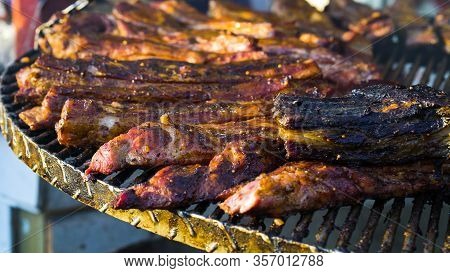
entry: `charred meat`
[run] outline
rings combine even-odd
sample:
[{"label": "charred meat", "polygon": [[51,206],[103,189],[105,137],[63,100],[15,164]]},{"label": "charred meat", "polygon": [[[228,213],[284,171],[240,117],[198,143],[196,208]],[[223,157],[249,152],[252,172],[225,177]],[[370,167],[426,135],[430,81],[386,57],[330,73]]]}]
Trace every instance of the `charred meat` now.
[{"label": "charred meat", "polygon": [[375,164],[384,164],[418,160],[424,158],[449,158],[450,131],[449,120],[449,98],[444,92],[420,85],[407,88],[393,85],[379,84],[354,90],[351,96],[340,98],[318,99],[282,94],[275,101],[275,117],[280,126],[280,137],[284,140],[289,159],[293,160],[302,159],[312,159],[330,161]]}]

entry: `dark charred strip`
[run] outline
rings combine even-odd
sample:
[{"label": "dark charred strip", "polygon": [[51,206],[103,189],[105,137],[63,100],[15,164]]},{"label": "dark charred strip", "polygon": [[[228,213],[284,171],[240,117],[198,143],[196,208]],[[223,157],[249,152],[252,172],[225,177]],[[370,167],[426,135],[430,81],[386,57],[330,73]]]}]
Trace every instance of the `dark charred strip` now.
[{"label": "dark charred strip", "polygon": [[301,79],[316,76],[321,72],[313,60],[286,57],[272,58],[267,60],[251,61],[232,64],[216,65],[199,65],[181,62],[164,60],[150,59],[139,61],[116,61],[106,58],[100,57],[96,57],[91,60],[79,60],[57,59],[49,55],[42,55],[35,63],[37,67],[49,68],[81,74],[83,75],[143,82],[160,82],[203,83],[227,83],[246,82],[257,77],[265,77],[290,76],[295,79]]},{"label": "dark charred strip", "polygon": [[159,171],[150,179],[146,182],[133,187],[121,193],[115,201],[113,206],[117,209],[122,209],[137,208],[143,210],[148,209],[165,208],[176,208],[203,201],[208,201],[215,200],[220,193],[255,177],[260,173],[272,170],[284,162],[276,155],[268,152],[257,142],[232,142],[227,145],[222,152],[215,156],[208,165],[170,166],[164,168]]},{"label": "dark charred strip", "polygon": [[387,85],[375,85],[355,90],[351,97],[317,100],[309,98],[291,96],[282,94],[276,99],[275,116],[280,126],[280,137],[285,141],[288,157],[292,160],[309,159],[344,162],[351,162],[355,164],[380,164],[404,162],[427,158],[449,158],[449,118],[448,97],[444,92],[423,86],[416,86],[409,88]]},{"label": "dark charred strip", "polygon": [[364,168],[351,168],[329,165],[322,163],[302,161],[304,162],[290,163],[270,173],[261,175],[241,188],[235,193],[223,202],[220,206],[224,211],[230,214],[260,214],[278,216],[297,211],[308,211],[345,204],[356,204],[367,198],[379,198],[404,197],[421,192],[435,190],[448,190],[448,177],[436,177],[434,164],[418,163],[408,166],[399,166]]}]

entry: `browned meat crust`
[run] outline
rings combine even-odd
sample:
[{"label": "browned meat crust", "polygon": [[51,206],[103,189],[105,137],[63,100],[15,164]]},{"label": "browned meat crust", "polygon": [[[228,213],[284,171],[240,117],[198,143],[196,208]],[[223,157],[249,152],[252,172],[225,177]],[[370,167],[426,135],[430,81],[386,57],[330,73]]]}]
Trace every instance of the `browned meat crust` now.
[{"label": "browned meat crust", "polygon": [[[391,17],[386,12],[374,10],[367,5],[356,2],[352,0],[332,0],[326,10],[327,14],[342,28],[350,31],[355,35],[361,35],[371,41],[384,37],[390,34],[394,31],[394,24]],[[349,38],[349,32],[345,37]]]},{"label": "browned meat crust", "polygon": [[[248,101],[266,99],[273,99],[279,92],[287,87],[288,83],[287,79],[283,78],[281,79],[267,79],[253,80],[246,83],[230,84],[166,84],[150,83],[134,89],[128,88],[112,88],[96,86],[81,86],[65,87],[57,86],[51,87],[44,99],[42,105],[22,112],[19,116],[32,130],[47,129],[53,128],[59,117],[64,104],[67,99],[95,99],[100,102],[113,102],[120,104],[134,103],[138,105],[140,103],[142,108],[146,108],[145,104],[150,102],[154,103],[152,108],[159,108],[158,102],[176,102],[180,104],[189,102],[193,103],[211,100],[232,101]],[[37,87],[36,92],[47,91]],[[51,82],[49,84],[44,86],[51,86]],[[27,95],[32,96],[29,92]]]},{"label": "browned meat crust", "polygon": [[[235,64],[212,65],[195,65],[184,63],[160,60],[147,60],[136,62],[125,61],[119,62],[108,59],[97,57],[89,61],[79,60],[57,59],[49,55],[43,55],[30,67],[25,68],[18,72],[16,76],[20,90],[15,97],[18,102],[31,102],[40,103],[50,88],[54,86],[64,86],[70,88],[83,86],[95,88],[105,87],[107,89],[114,89],[121,94],[140,90],[135,96],[145,95],[153,99],[170,96],[178,99],[193,95],[191,99],[195,101],[195,95],[212,96],[208,99],[213,99],[219,94],[232,94],[223,91],[234,89],[236,93],[249,98],[256,93],[260,94],[266,91],[285,88],[287,82],[280,77],[286,76],[295,79],[302,79],[320,76],[321,71],[313,61],[286,57]],[[184,83],[179,85],[163,84],[147,84],[150,83]],[[273,78],[269,82],[261,78]],[[149,95],[150,91],[155,91],[155,95]],[[248,92],[248,87],[252,88],[253,92]],[[237,83],[242,83],[242,85],[233,85]],[[188,82],[192,85],[183,85]]]},{"label": "browned meat crust", "polygon": [[235,193],[226,199],[220,206],[226,212],[230,214],[261,214],[279,216],[296,211],[307,211],[340,205],[345,205],[358,203],[367,198],[380,198],[403,197],[421,192],[442,189],[449,190],[448,177],[437,172],[434,164],[417,163],[409,166],[398,166],[363,168],[351,168],[339,166],[327,165],[323,163],[302,161],[294,163],[290,163],[270,173],[261,175],[244,186],[237,188]]},{"label": "browned meat crust", "polygon": [[222,150],[228,142],[256,138],[274,142],[278,142],[278,128],[271,120],[263,119],[252,119],[247,121],[218,124],[186,125],[177,124],[145,123],[132,129],[127,133],[117,137],[100,147],[93,157],[86,174],[97,173],[109,174],[115,171],[131,166],[143,166],[150,167],[177,164],[181,165],[203,163],[211,160],[214,155]]},{"label": "browned meat crust", "polygon": [[202,124],[225,123],[233,121],[241,121],[259,117],[265,117],[270,116],[271,112],[272,103],[267,101],[251,102],[217,102],[213,101],[202,103],[193,104],[171,103],[136,104],[126,103],[123,104],[115,103],[108,104],[96,102],[92,100],[76,100],[68,99],[62,110],[61,118],[57,124],[56,129],[58,136],[58,141],[63,145],[81,147],[92,146],[97,147],[134,127],[146,122],[156,122],[160,120],[167,122],[179,124]]},{"label": "browned meat crust", "polygon": [[275,40],[260,40],[258,45],[262,47],[263,50],[269,54],[280,55],[289,55],[304,58],[309,58],[315,61],[321,70],[324,78],[335,82],[343,89],[348,89],[357,85],[370,81],[381,80],[381,74],[375,63],[355,56],[353,57],[344,57],[344,56],[322,47],[316,48],[299,47],[298,45]]},{"label": "browned meat crust", "polygon": [[215,200],[220,193],[257,176],[259,173],[269,171],[282,164],[283,161],[278,154],[269,153],[259,142],[232,142],[227,145],[222,152],[215,156],[208,165],[170,166],[164,168],[159,171],[150,179],[146,182],[138,185],[126,190],[119,195],[114,203],[114,207],[118,209],[139,208],[137,209],[173,208],[177,208],[198,202],[210,200]]},{"label": "browned meat crust", "polygon": [[[106,22],[112,25],[111,19],[104,15],[91,13],[86,13],[82,15],[68,16],[61,16],[61,22],[45,31],[43,40],[40,44],[44,52],[53,54],[57,58],[89,59],[97,55],[107,56],[113,59],[122,60],[138,60],[150,58],[161,58],[171,60],[183,61],[191,63],[203,63],[208,56],[188,49],[174,47],[160,42],[156,39],[146,40],[127,38],[115,35],[111,31],[109,27],[98,27],[98,32],[90,31],[92,32],[85,31],[79,32],[78,29],[83,27],[93,21],[98,22]],[[83,25],[78,22],[84,20]]]},{"label": "browned meat crust", "polygon": [[218,53],[222,54],[253,51],[253,40],[244,36],[237,36],[225,31],[205,30],[194,30],[188,29],[178,23],[170,16],[160,10],[139,2],[133,3],[120,2],[113,8],[113,14],[116,19],[118,32],[120,36],[141,39],[160,39],[161,42],[181,48],[187,48],[196,51]]}]

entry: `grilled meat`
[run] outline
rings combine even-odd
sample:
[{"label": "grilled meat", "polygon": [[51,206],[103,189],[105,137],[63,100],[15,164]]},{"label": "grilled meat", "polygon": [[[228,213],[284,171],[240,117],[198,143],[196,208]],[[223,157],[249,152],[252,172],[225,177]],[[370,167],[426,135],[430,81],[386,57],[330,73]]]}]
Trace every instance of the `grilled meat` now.
[{"label": "grilled meat", "polygon": [[450,9],[448,8],[444,8],[443,10],[438,13],[435,19],[435,24],[437,28],[443,42],[445,51],[450,54]]},{"label": "grilled meat", "polygon": [[266,38],[273,37],[274,31],[272,24],[266,22],[262,22],[234,21],[222,21],[214,20],[199,12],[194,8],[182,1],[168,0],[156,1],[151,3],[152,7],[162,10],[180,22],[187,24],[189,28],[200,30],[224,30],[239,35],[244,35],[256,38]]},{"label": "grilled meat", "polygon": [[[107,27],[99,27],[98,32],[78,31],[78,28],[85,26],[78,23],[82,20],[86,20],[85,25],[94,20],[99,20],[98,17],[103,17],[102,21],[110,20],[105,15],[93,14],[83,14],[81,19],[77,16],[68,16],[62,17],[60,23],[44,31],[44,38],[40,43],[42,51],[53,54],[57,58],[89,59],[97,55],[106,56],[118,60],[138,60],[150,58],[161,58],[170,60],[183,61],[191,63],[203,63],[208,58],[205,54],[187,49],[178,48],[153,40],[146,40],[122,37],[109,32]],[[88,16],[95,17],[95,19],[87,18]]]},{"label": "grilled meat", "polygon": [[269,152],[257,142],[232,142],[227,145],[222,152],[215,156],[208,165],[169,166],[162,169],[146,182],[135,186],[122,192],[117,198],[114,203],[114,208],[119,209],[137,208],[142,210],[160,208],[177,208],[189,205],[193,203],[210,200],[215,200],[220,193],[233,187],[243,182],[254,178],[260,173],[272,170],[278,166],[283,162],[277,155]]},{"label": "grilled meat", "polygon": [[[98,146],[110,140],[120,134],[144,122],[163,120],[167,123],[182,124],[224,123],[232,121],[240,121],[258,117],[267,117],[271,115],[272,99],[260,101],[245,102],[241,101],[235,102],[218,102],[214,100],[204,103],[191,104],[175,103],[149,103],[145,104],[141,102],[131,103],[126,101],[119,103],[111,98],[112,103],[105,103],[89,100],[68,100],[62,110],[62,116],[56,127],[60,144],[67,146]],[[292,82],[283,92],[305,96],[318,97],[328,97],[336,95],[334,87],[330,82],[318,80]],[[60,109],[48,112],[58,113],[55,119],[59,118]],[[90,116],[89,121],[84,117]],[[53,120],[51,126],[55,125]],[[42,112],[46,114],[47,110]]]},{"label": "grilled meat", "polygon": [[[334,22],[338,23],[340,27],[349,31],[357,35],[361,35],[367,38],[368,40],[373,41],[379,38],[384,37],[392,33],[394,29],[394,24],[390,16],[380,11],[374,10],[370,7],[364,4],[358,3],[352,0],[332,0],[327,7],[326,12],[333,20]],[[343,39],[348,39],[350,34],[346,34]]]},{"label": "grilled meat", "polygon": [[181,23],[190,25],[202,23],[210,21],[210,18],[182,0],[156,0],[158,1],[153,1],[149,3],[151,7],[158,9],[164,12],[176,20]]},{"label": "grilled meat", "polygon": [[[59,117],[64,104],[67,99],[91,99],[95,98],[97,101],[121,103],[134,103],[165,102],[190,103],[212,100],[235,101],[248,101],[266,99],[273,99],[281,90],[286,88],[288,84],[287,80],[283,78],[281,79],[267,79],[253,80],[247,83],[229,84],[189,84],[169,83],[165,84],[153,83],[149,83],[134,89],[130,88],[112,88],[96,86],[83,86],[77,85],[66,87],[57,86],[51,87],[43,100],[41,105],[28,110],[23,111],[19,116],[32,130],[46,129],[53,128]],[[36,90],[44,91],[41,87]],[[153,107],[158,107],[158,104],[154,104]]]},{"label": "grilled meat", "polygon": [[166,43],[177,48],[184,48],[196,51],[212,53],[217,53],[217,55],[209,54],[208,59],[210,62],[217,63],[216,59],[222,57],[222,54],[230,55],[234,55],[241,52],[257,52],[253,45],[253,40],[248,38],[248,37],[230,34],[224,31],[204,30],[188,30],[190,31],[172,30],[157,34],[149,32],[147,27],[136,26],[132,24],[120,21],[117,21],[119,36],[138,39],[145,39],[159,35],[162,43]]},{"label": "grilled meat", "polygon": [[394,21],[397,27],[400,31],[404,37],[405,42],[406,46],[418,46],[429,45],[433,46],[438,44],[439,40],[434,29],[433,25],[429,22],[427,18],[419,15],[416,11],[416,6],[414,2],[410,0],[397,0],[389,9],[390,14]]},{"label": "grilled meat", "polygon": [[345,162],[376,164],[396,163],[407,161],[412,161],[424,158],[449,158],[450,133],[449,118],[450,112],[448,96],[443,92],[421,85],[408,88],[383,84],[369,86],[355,90],[352,95],[344,98],[316,99],[282,94],[277,97],[275,104],[275,116],[280,126],[280,137],[284,140],[289,160],[310,159]]},{"label": "grilled meat", "polygon": [[45,67],[63,71],[78,73],[83,76],[94,76],[140,82],[158,82],[201,83],[228,83],[247,82],[258,77],[266,77],[289,76],[294,79],[302,79],[316,76],[320,74],[320,70],[312,60],[302,59],[282,56],[265,60],[218,65],[206,65],[190,64],[181,62],[164,60],[150,59],[139,61],[115,61],[107,58],[97,57],[90,60],[81,60],[59,59],[54,58],[48,55],[44,55],[37,59],[35,64],[40,67]]},{"label": "grilled meat", "polygon": [[277,15],[281,20],[288,21],[296,22],[299,24],[304,23],[311,27],[316,28],[320,28],[326,30],[336,30],[333,24],[325,14],[319,11],[304,0],[273,0],[272,2],[271,11]]},{"label": "grilled meat", "polygon": [[[318,76],[320,71],[316,64],[310,60],[303,60],[292,58],[279,58],[234,64],[210,66],[191,64],[160,60],[146,60],[138,62],[129,61],[119,62],[99,57],[93,59],[89,61],[79,60],[57,59],[49,55],[42,55],[31,68],[25,68],[18,72],[16,76],[20,90],[16,95],[16,100],[20,102],[27,101],[40,103],[51,86],[64,86],[68,87],[81,86],[113,88],[136,90],[145,90],[157,92],[152,98],[169,95],[181,100],[185,95],[192,96],[197,92],[216,93],[220,90],[230,90],[231,84],[244,83],[236,87],[236,94],[240,94],[237,88],[241,88],[241,95],[249,98],[256,93],[245,88],[249,86],[257,93],[264,92],[260,88],[265,86],[272,90],[276,88],[283,88],[287,83],[279,79],[283,76],[288,76],[294,79],[303,79]],[[198,83],[189,86],[181,84],[177,85],[147,84],[149,83]],[[260,77],[274,78],[265,83]],[[219,85],[224,82],[229,85]],[[137,95],[143,95],[142,91]]]},{"label": "grilled meat", "polygon": [[433,164],[414,163],[414,165],[381,167],[352,168],[329,165],[323,163],[302,161],[285,165],[270,173],[261,175],[244,186],[236,188],[234,193],[225,200],[220,206],[224,211],[230,214],[261,214],[275,216],[281,216],[294,211],[308,211],[340,205],[356,204],[367,198],[381,198],[404,197],[426,191],[444,189],[449,190],[448,176],[441,176]]},{"label": "grilled meat", "polygon": [[224,21],[210,21],[205,23],[193,25],[191,27],[192,29],[201,30],[227,30],[237,35],[244,35],[256,38],[258,39],[271,38],[275,36],[275,30],[272,24],[267,22],[258,23],[246,22]]},{"label": "grilled meat", "polygon": [[[206,123],[213,124],[227,123],[233,121],[241,121],[259,117],[265,117],[270,116],[271,112],[272,103],[266,101],[248,102],[216,102],[212,101],[203,103],[192,104],[166,103],[135,104],[127,103],[122,104],[114,103],[107,104],[98,102],[91,100],[76,100],[68,99],[62,110],[61,118],[57,124],[56,129],[59,143],[65,146],[85,147],[88,146],[98,147],[117,136],[128,131],[128,130],[145,122],[156,122],[160,120],[166,123],[183,124],[202,124]],[[86,119],[87,116],[91,118]]]},{"label": "grilled meat", "polygon": [[146,28],[146,30],[154,34],[168,31],[171,29],[177,29],[183,27],[183,25],[165,12],[159,9],[155,8],[150,5],[139,2],[120,2],[113,6],[112,14],[116,19],[125,22],[130,23],[134,25]]},{"label": "grilled meat", "polygon": [[139,2],[135,3],[120,2],[113,8],[113,14],[116,18],[118,31],[120,36],[139,39],[154,39],[159,36],[160,41],[179,48],[185,48],[196,51],[210,52],[223,54],[241,52],[253,51],[253,41],[245,36],[237,36],[224,31],[204,30],[193,30],[187,29],[175,21],[165,13],[158,9],[153,8],[149,5],[146,5]]},{"label": "grilled meat", "polygon": [[206,163],[216,154],[221,151],[228,142],[256,138],[264,140],[278,142],[277,134],[278,130],[276,125],[271,120],[263,119],[252,119],[247,121],[218,124],[187,125],[181,124],[145,123],[128,131],[128,132],[117,137],[100,147],[93,157],[86,174],[97,173],[110,174],[115,171],[131,166],[140,166],[151,167],[178,164],[179,165]]},{"label": "grilled meat", "polygon": [[321,70],[324,78],[337,83],[340,88],[345,90],[365,82],[381,80],[381,75],[375,63],[356,57],[345,57],[325,48],[311,48],[299,47],[295,44],[287,44],[282,41],[276,42],[278,41],[261,40],[258,45],[262,47],[263,50],[269,54],[278,55],[288,55],[303,58],[309,58],[315,61]]},{"label": "grilled meat", "polygon": [[208,15],[216,20],[227,21],[255,22],[273,22],[279,20],[274,14],[255,11],[249,8],[232,2],[228,0],[210,0],[209,2]]}]

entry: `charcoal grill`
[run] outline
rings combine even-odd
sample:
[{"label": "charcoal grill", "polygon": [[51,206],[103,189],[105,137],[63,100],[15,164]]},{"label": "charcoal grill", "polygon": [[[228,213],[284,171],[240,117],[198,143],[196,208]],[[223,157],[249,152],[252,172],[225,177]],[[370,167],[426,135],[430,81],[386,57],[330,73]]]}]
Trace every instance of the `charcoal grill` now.
[{"label": "charcoal grill", "polygon": [[[54,130],[40,131],[32,131],[18,118],[18,114],[29,105],[14,103],[13,97],[18,88],[14,75],[19,69],[31,65],[39,54],[39,50],[32,50],[7,67],[1,79],[0,125],[7,142],[15,154],[35,172],[52,185],[79,201],[100,211],[137,227],[209,252],[378,252],[450,252],[449,199],[448,193],[423,194],[412,198],[397,198],[389,200],[366,200],[363,204],[339,207],[300,214],[293,214],[280,219],[261,217],[231,217],[220,210],[215,203],[201,203],[179,210],[115,210],[108,205],[121,190],[148,179],[152,172],[141,169],[127,170],[101,177],[95,181],[86,180],[83,174],[94,151],[87,149],[67,148],[59,145]],[[376,44],[374,50],[376,62],[382,67],[385,79],[398,81],[406,85],[422,83],[450,91],[450,57],[436,48],[428,49],[404,49],[399,41],[390,37],[389,41]]]}]

